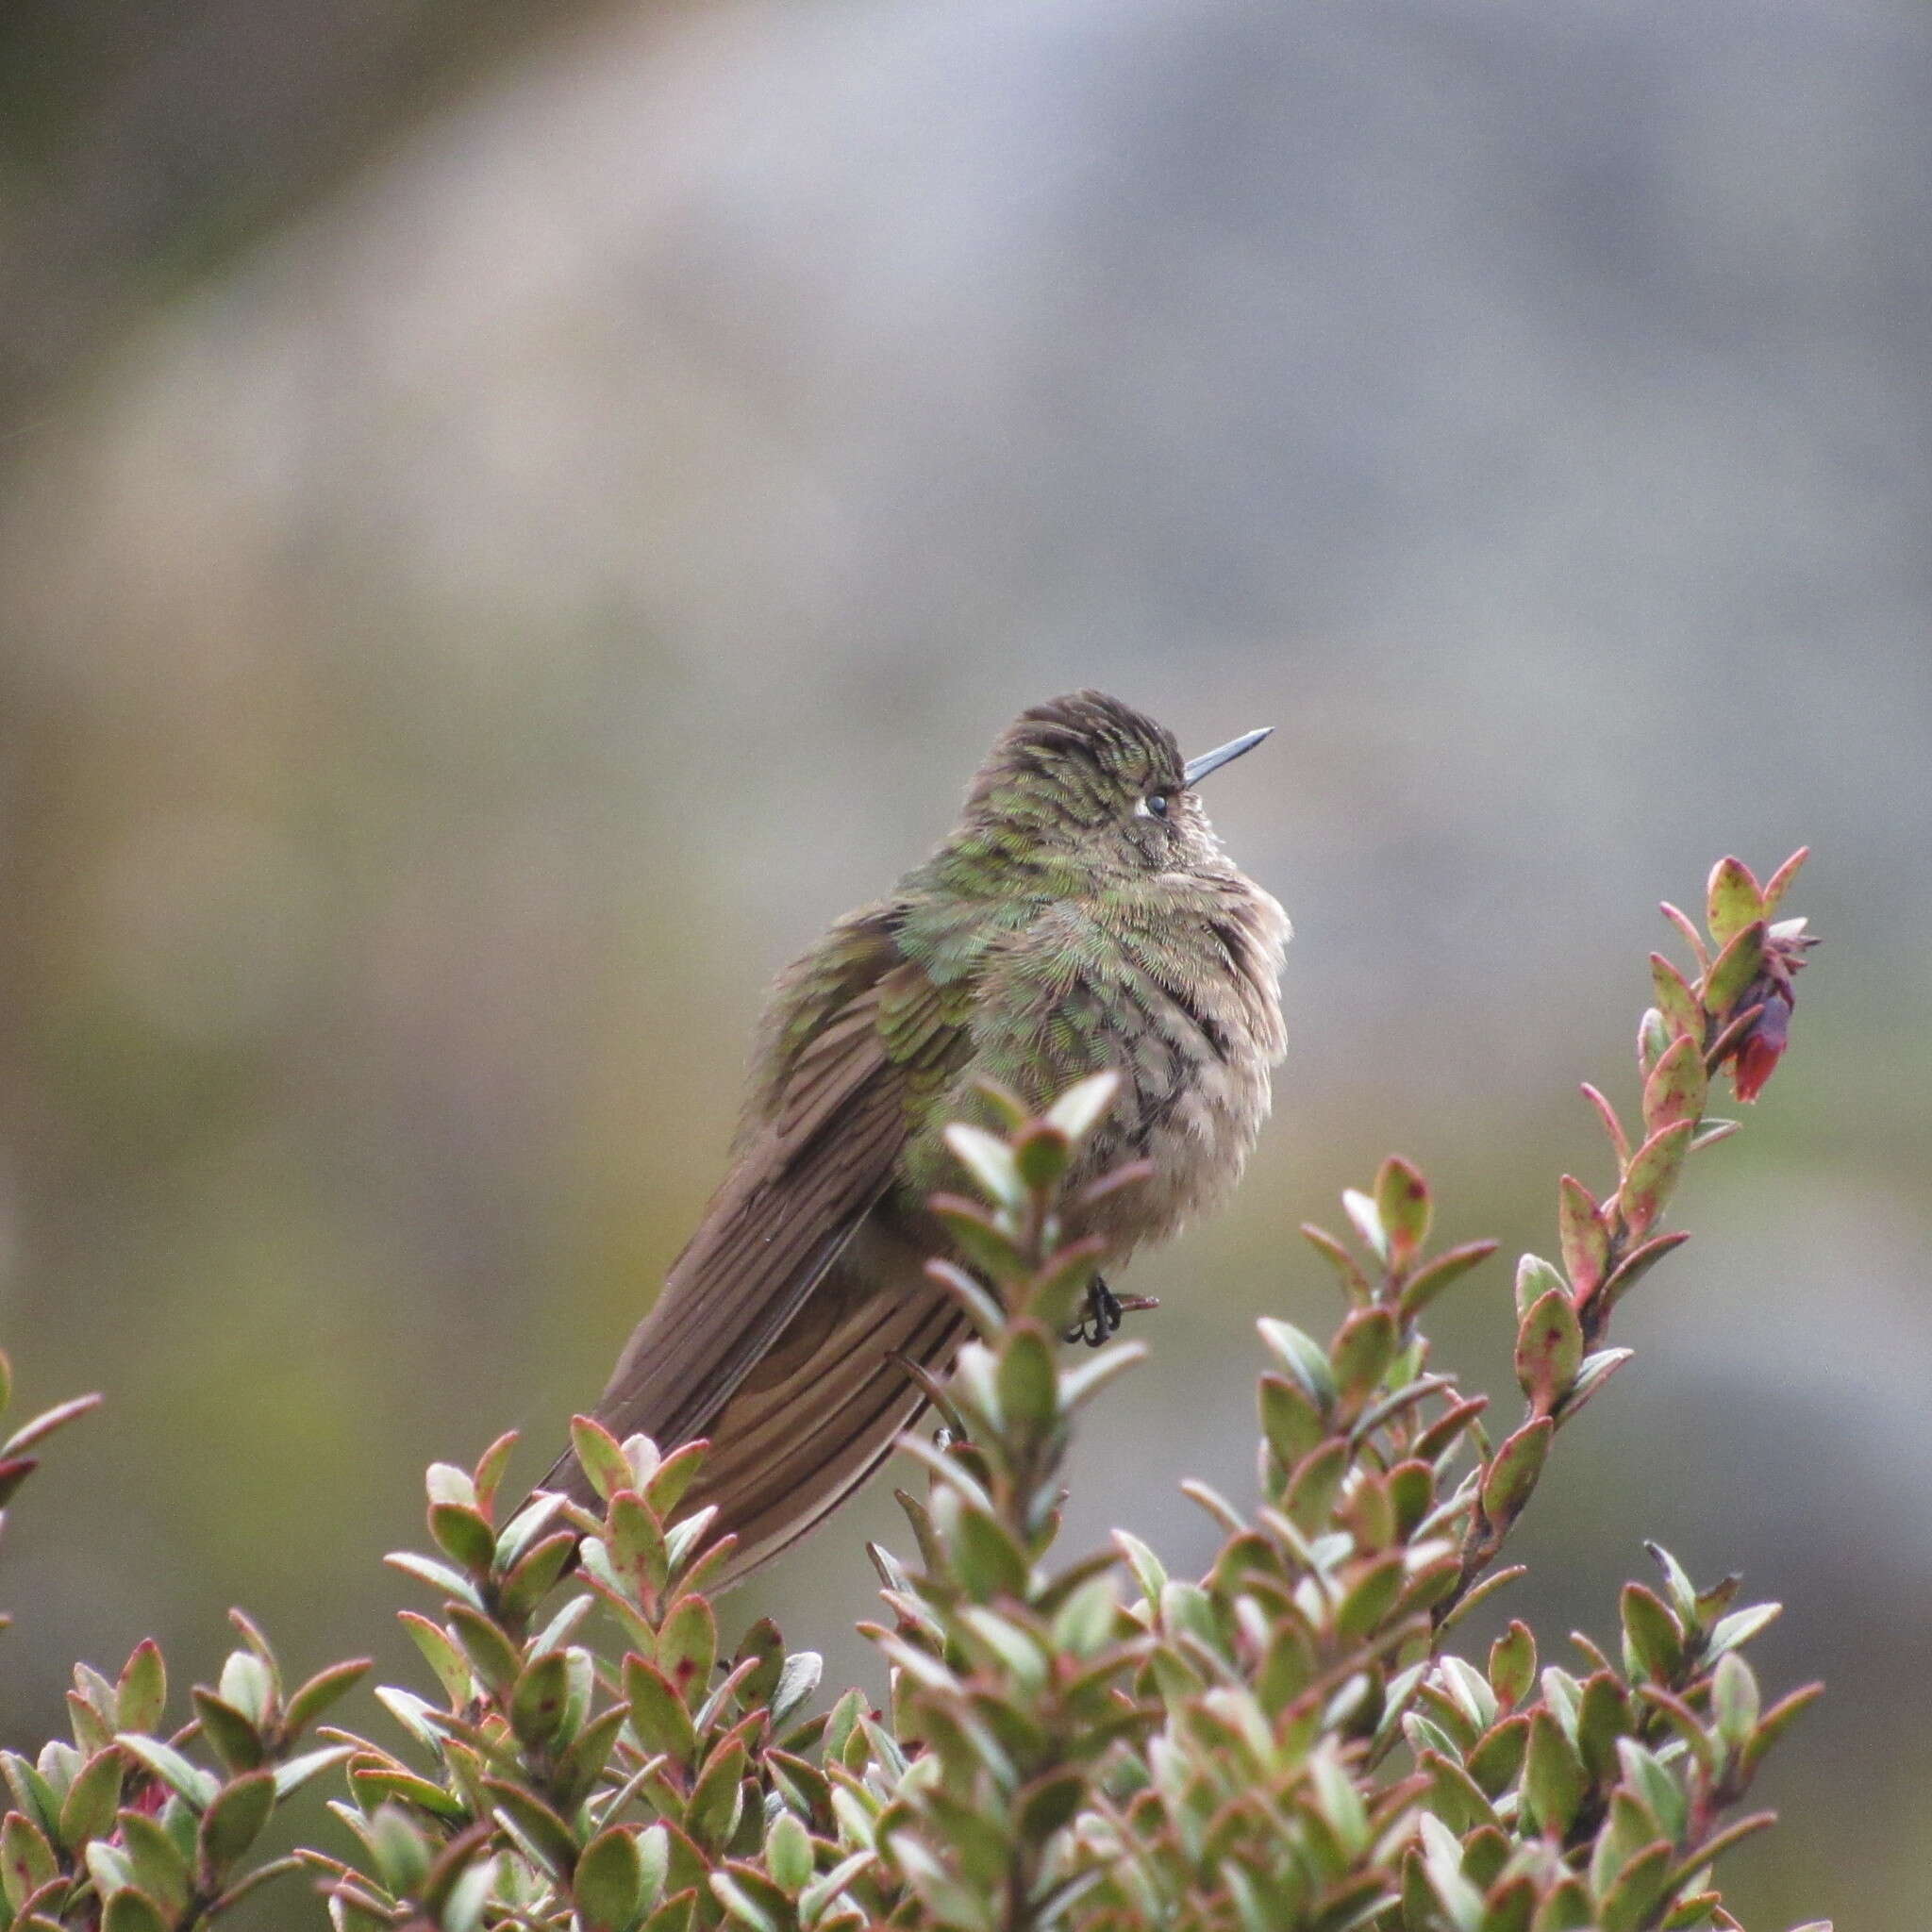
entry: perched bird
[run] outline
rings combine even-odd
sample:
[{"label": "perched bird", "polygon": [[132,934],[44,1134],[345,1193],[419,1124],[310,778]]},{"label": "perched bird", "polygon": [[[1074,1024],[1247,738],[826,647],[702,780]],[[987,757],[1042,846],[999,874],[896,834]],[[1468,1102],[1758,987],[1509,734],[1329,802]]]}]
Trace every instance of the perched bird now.
[{"label": "perched bird", "polygon": [[[1074,1179],[1137,1156],[1152,1160],[1149,1181],[1108,1195],[1075,1234],[1104,1233],[1117,1257],[1162,1238],[1231,1190],[1270,1106],[1269,1071],[1285,1051],[1277,983],[1290,926],[1279,904],[1226,858],[1193,791],[1202,778],[1262,741],[1260,729],[1185,763],[1171,732],[1115,698],[1089,689],[1032,708],[1003,733],[971,785],[958,826],[889,896],[845,916],[780,976],[764,1019],[732,1167],[616,1366],[593,1415],[620,1440],[641,1431],[666,1448],[705,1436],[712,1445],[688,1504],[718,1506],[716,1528],[740,1538],[726,1580],[736,1580],[803,1535],[865,1481],[924,1405],[906,1361],[942,1374],[965,1337],[963,1315],[923,1268],[950,1245],[924,1201],[964,1179],[941,1138],[948,1122],[988,1115],[974,1083],[989,1076],[1038,1107],[1087,1074],[1115,1069],[1123,1084]],[[589,1504],[593,1492],[569,1452],[542,1485]]]}]

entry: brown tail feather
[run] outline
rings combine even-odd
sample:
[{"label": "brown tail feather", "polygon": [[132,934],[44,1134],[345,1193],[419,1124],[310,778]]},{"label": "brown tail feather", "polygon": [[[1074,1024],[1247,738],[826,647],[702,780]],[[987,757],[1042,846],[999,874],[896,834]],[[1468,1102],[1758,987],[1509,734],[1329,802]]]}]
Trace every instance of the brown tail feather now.
[{"label": "brown tail feather", "polygon": [[963,1338],[963,1318],[949,1298],[917,1274],[878,1287],[836,1267],[773,1351],[726,1404],[710,1429],[712,1448],[686,1507],[718,1506],[718,1528],[737,1533],[741,1541],[723,1580],[735,1583],[807,1533],[873,1473],[924,1404],[924,1394],[892,1357],[899,1355],[936,1372],[943,1370]]}]

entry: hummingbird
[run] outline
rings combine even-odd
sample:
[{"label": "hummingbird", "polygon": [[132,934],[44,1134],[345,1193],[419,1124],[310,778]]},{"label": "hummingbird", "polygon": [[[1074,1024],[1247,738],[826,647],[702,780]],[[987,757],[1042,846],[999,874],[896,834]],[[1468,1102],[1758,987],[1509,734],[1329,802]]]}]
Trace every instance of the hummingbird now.
[{"label": "hummingbird", "polygon": [[[808,1532],[867,1480],[925,1404],[911,1366],[941,1376],[968,1334],[962,1310],[924,1270],[930,1257],[958,1257],[925,1201],[961,1177],[942,1130],[957,1119],[990,1124],[989,1078],[1038,1108],[1082,1077],[1111,1069],[1122,1084],[1072,1175],[1074,1187],[1129,1158],[1152,1163],[1141,1186],[1107,1192],[1070,1236],[1103,1235],[1116,1262],[1226,1197],[1270,1108],[1270,1071],[1286,1050],[1277,986],[1291,926],[1279,904],[1227,858],[1195,794],[1201,780],[1263,741],[1263,727],[1185,762],[1170,730],[1111,695],[1083,689],[1026,709],[999,738],[971,784],[955,829],[885,897],[841,917],[778,978],[758,1032],[747,1097],[727,1174],[620,1357],[592,1415],[619,1440],[642,1431],[666,1451],[703,1437],[711,1443],[686,1507],[717,1506],[713,1532],[738,1538],[722,1583],[736,1582]],[[594,1491],[569,1451],[541,1487],[594,1506]],[[1096,1282],[1088,1340],[1100,1341],[1118,1324],[1122,1303]]]}]

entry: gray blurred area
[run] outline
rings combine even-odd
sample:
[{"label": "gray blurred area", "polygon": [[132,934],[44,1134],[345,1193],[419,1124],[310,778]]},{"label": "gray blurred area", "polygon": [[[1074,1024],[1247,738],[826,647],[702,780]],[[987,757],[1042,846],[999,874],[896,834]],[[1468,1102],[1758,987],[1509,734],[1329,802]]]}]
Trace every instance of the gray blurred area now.
[{"label": "gray blurred area", "polygon": [[[819,925],[924,854],[994,731],[1027,702],[1091,682],[1150,708],[1197,749],[1257,723],[1279,729],[1211,798],[1228,844],[1296,918],[1277,1115],[1234,1212],[1133,1269],[1155,1353],[1082,1444],[1069,1548],[1126,1521],[1186,1561],[1212,1546],[1180,1476],[1249,1494],[1255,1315],[1332,1322],[1332,1291],[1292,1230],[1397,1145],[1437,1181],[1447,1233],[1549,1248],[1557,1172],[1607,1175],[1577,1079],[1634,1102],[1631,1042],[1661,894],[1694,903],[1710,859],[1817,851],[1792,903],[1830,937],[1801,986],[1794,1048],[1742,1137],[1699,1158],[1678,1209],[1698,1239],[1619,1319],[1641,1357],[1567,1438],[1523,1533],[1518,1613],[1606,1635],[1645,1535],[1790,1607],[1759,1654],[1768,1685],[1830,1682],[1759,1788],[1787,1822],[1736,1858],[1734,1903],[1754,1932],[1816,1917],[1907,1932],[1932,1882],[1932,1460],[1921,1417],[1932,1371],[1932,21],[1919,0],[1170,6],[1089,0],[557,8],[542,20],[409,7],[400,49],[343,0],[238,37],[214,1],[175,22],[25,7],[0,43],[16,125],[0,178],[0,1326],[30,1404],[99,1386],[109,1406],[56,1445],[7,1527],[4,1733],[42,1736],[76,1653],[110,1667],[153,1631],[185,1681],[218,1657],[225,1605],[245,1602],[302,1667],[366,1647],[415,1681],[380,1553],[421,1538],[419,1469],[523,1427],[530,1477],[601,1376],[717,1176],[761,987]],[[865,1535],[899,1536],[879,1494],[733,1601],[864,1674]],[[1498,1264],[1443,1319],[1439,1358],[1507,1391],[1509,1292]]]}]

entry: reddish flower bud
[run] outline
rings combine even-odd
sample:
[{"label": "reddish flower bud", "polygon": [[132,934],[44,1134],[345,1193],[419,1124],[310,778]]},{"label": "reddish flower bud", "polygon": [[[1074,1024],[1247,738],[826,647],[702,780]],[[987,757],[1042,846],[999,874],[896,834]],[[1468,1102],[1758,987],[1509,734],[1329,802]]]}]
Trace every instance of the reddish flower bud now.
[{"label": "reddish flower bud", "polygon": [[1735,1092],[1741,1103],[1755,1101],[1774,1073],[1789,1042],[1790,1024],[1795,997],[1791,975],[1805,964],[1805,954],[1818,940],[1797,929],[1797,921],[1788,930],[1774,929],[1767,940],[1762,969],[1736,1003],[1734,1012],[1754,1015],[1730,1044],[1724,1056],[1730,1059]]},{"label": "reddish flower bud", "polygon": [[1754,1022],[1736,1048],[1732,1070],[1735,1091],[1740,1101],[1754,1102],[1769,1079],[1788,1043],[1790,1008],[1786,997],[1774,993],[1766,998]]}]

